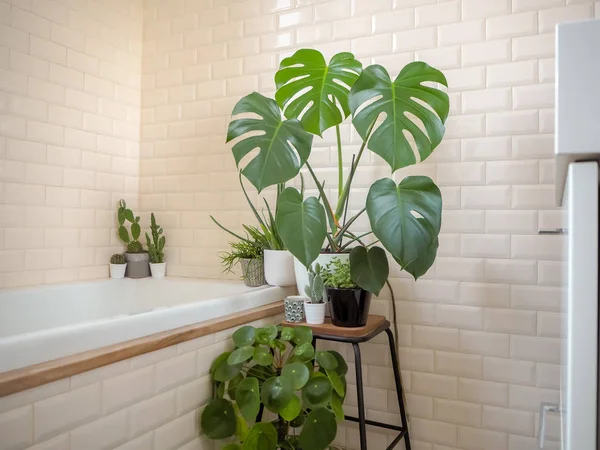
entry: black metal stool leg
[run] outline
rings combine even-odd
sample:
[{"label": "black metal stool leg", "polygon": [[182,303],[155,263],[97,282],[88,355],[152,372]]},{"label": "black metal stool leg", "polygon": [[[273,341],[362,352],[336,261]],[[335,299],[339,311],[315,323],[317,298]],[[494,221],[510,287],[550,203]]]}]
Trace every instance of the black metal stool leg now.
[{"label": "black metal stool leg", "polygon": [[352,343],[355,356],[356,382],[357,390],[358,409],[359,421],[360,445],[360,450],[367,450],[366,423],[363,386],[361,354],[359,344],[357,343]]},{"label": "black metal stool leg", "polygon": [[404,438],[406,450],[411,450],[411,446],[408,428],[408,423],[405,408],[403,397],[403,392],[398,361],[395,340],[389,327],[385,331],[388,337],[391,355],[396,387],[397,396],[401,418],[402,426],[405,430]]}]

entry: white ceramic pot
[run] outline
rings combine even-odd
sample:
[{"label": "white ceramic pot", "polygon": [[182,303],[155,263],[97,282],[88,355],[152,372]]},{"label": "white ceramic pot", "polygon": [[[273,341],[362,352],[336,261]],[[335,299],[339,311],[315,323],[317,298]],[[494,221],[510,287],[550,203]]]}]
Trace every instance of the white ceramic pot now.
[{"label": "white ceramic pot", "polygon": [[288,250],[264,250],[264,266],[265,280],[269,285],[282,287],[287,286],[293,286],[296,282],[294,266],[294,257]]},{"label": "white ceramic pot", "polygon": [[111,264],[113,263],[109,264],[110,268],[110,277],[113,279],[121,279],[125,277],[125,275],[127,264]]},{"label": "white ceramic pot", "polygon": [[304,305],[306,322],[308,324],[314,325],[323,324],[325,320],[325,315],[326,303],[312,303],[309,301],[305,301]]},{"label": "white ceramic pot", "polygon": [[161,278],[165,276],[166,270],[166,262],[162,262],[164,263],[150,263],[150,268],[152,277],[155,278]]},{"label": "white ceramic pot", "polygon": [[[297,288],[300,295],[305,295],[305,290],[308,285],[308,272],[306,267],[298,260],[294,257],[294,266]],[[349,258],[349,253],[321,253],[313,263],[312,266],[319,264],[323,267],[333,259],[338,258],[343,261],[347,261]]]}]

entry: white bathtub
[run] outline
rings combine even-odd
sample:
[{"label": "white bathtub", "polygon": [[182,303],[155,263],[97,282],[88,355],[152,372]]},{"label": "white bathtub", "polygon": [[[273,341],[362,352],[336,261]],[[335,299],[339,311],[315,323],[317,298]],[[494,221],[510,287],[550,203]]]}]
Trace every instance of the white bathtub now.
[{"label": "white bathtub", "polygon": [[46,286],[37,288],[0,291],[0,372],[16,369],[97,348],[212,319],[279,301],[291,293],[291,289],[266,286],[252,289],[239,282],[169,278],[157,279],[147,278],[140,280],[107,280]]}]

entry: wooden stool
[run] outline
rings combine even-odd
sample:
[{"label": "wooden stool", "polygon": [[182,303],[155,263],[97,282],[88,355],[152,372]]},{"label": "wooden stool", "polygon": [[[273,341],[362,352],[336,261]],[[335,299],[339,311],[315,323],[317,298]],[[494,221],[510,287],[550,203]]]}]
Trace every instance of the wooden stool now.
[{"label": "wooden stool", "polygon": [[[390,323],[384,316],[376,315],[369,315],[367,323],[364,327],[352,328],[345,328],[333,326],[328,318],[323,325],[309,325],[305,323],[297,323],[283,322],[282,325],[291,327],[300,326],[309,326],[313,332],[313,346],[316,346],[317,339],[347,343],[351,343],[354,349],[358,406],[358,417],[345,416],[346,420],[358,422],[360,437],[360,450],[367,450],[366,424],[400,432],[386,450],[394,449],[400,440],[404,438],[406,450],[411,450],[408,426],[403,396],[403,392],[394,337],[390,329]],[[360,343],[369,341],[382,332],[387,333],[390,349],[402,426],[388,424],[366,419],[364,401],[364,388],[363,384]]]}]

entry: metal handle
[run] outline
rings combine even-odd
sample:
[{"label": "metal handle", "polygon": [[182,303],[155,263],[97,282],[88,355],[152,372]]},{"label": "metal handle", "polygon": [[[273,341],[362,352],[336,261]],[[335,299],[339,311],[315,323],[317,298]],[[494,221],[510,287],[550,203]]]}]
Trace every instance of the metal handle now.
[{"label": "metal handle", "polygon": [[558,228],[554,229],[539,229],[538,232],[539,235],[566,235],[568,234],[568,230],[564,228]]},{"label": "metal handle", "polygon": [[542,403],[540,407],[539,430],[538,437],[539,449],[544,449],[544,444],[546,428],[546,416],[548,412],[555,413],[562,413],[563,411],[558,404],[552,403]]}]

